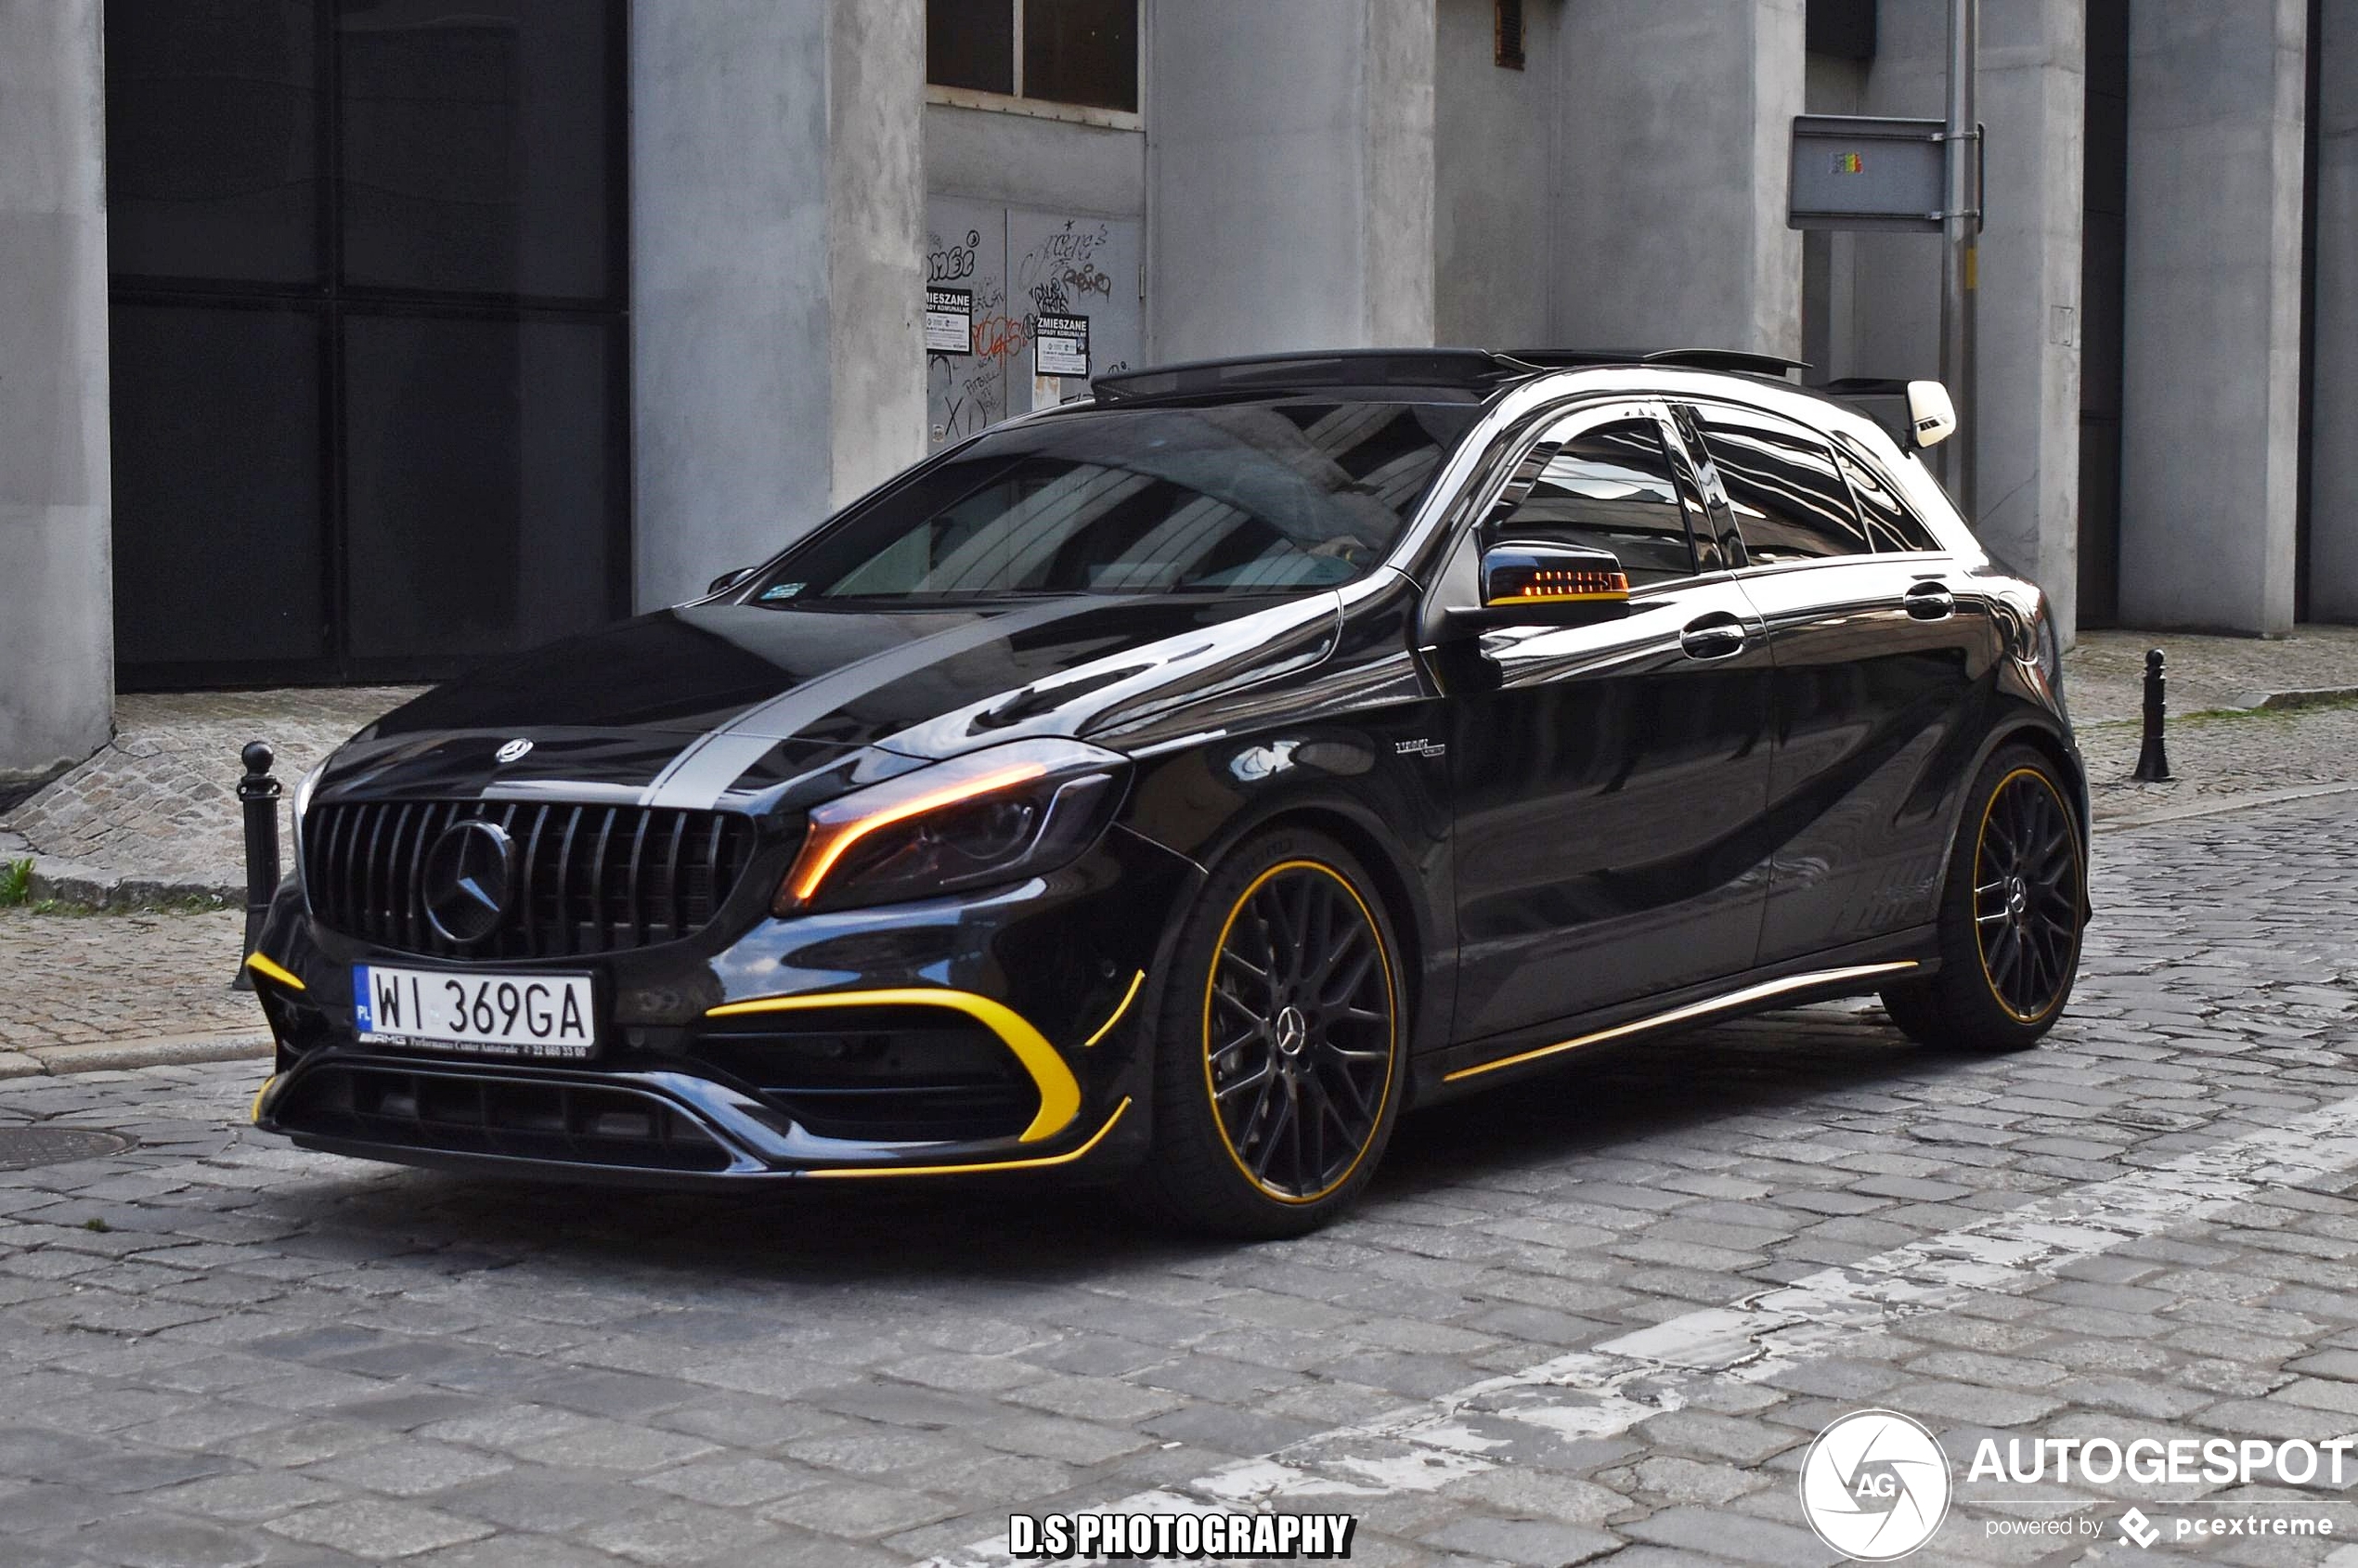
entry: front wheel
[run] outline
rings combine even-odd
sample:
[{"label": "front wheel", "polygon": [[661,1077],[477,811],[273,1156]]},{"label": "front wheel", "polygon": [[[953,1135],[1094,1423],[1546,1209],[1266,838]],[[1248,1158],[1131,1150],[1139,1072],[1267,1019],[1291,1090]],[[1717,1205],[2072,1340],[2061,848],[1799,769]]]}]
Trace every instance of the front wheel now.
[{"label": "front wheel", "polygon": [[1134,1197],[1156,1215],[1191,1229],[1253,1238],[1303,1235],[1346,1207],[1368,1178],[1392,1131],[1403,1085],[1403,982],[1390,921],[1364,870],[1344,848],[1319,835],[1287,829],[1250,839],[1221,863],[1185,919],[1157,1022],[1154,1147],[1134,1183]]},{"label": "front wheel", "polygon": [[1951,858],[1937,922],[1941,968],[1934,978],[1894,985],[1882,993],[1892,1020],[1913,1040],[1947,1048],[1991,1051],[2021,1050],[2036,1043],[2061,1013],[2076,978],[2081,940],[2085,867],[2079,830],[2055,767],[2035,748],[2017,745],[2000,747],[1976,778]]}]

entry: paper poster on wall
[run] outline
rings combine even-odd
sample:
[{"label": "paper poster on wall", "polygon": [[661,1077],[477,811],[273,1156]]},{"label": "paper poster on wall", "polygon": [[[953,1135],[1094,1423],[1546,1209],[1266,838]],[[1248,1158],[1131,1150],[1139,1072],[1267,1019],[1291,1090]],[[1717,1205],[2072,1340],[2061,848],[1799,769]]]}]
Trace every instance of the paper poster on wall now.
[{"label": "paper poster on wall", "polygon": [[973,292],[968,289],[928,287],[926,292],[924,323],[925,348],[929,353],[971,354],[973,343]]},{"label": "paper poster on wall", "polygon": [[1037,317],[1034,332],[1035,373],[1041,376],[1069,376],[1085,377],[1089,375],[1089,320],[1087,317],[1043,313]]}]

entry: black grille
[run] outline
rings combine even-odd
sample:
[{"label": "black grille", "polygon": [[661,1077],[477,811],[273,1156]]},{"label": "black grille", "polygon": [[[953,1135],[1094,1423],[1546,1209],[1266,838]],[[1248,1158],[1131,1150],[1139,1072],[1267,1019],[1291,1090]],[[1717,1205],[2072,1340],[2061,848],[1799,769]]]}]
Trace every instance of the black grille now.
[{"label": "black grille", "polygon": [[728,1151],[699,1124],[659,1098],[628,1090],[517,1079],[496,1079],[326,1063],[298,1080],[272,1116],[288,1132],[396,1147],[657,1170],[720,1171],[732,1163]]},{"label": "black grille", "polygon": [[875,1006],[801,1013],[753,1014],[704,1021],[690,1047],[693,1058],[732,1077],[817,1136],[881,1141],[979,1140],[1015,1135],[1028,1124],[1040,1104],[1038,1091],[999,1037],[970,1020],[937,1008]]},{"label": "black grille", "polygon": [[[755,850],[753,820],[732,812],[630,807],[479,802],[355,802],[314,805],[304,820],[303,874],[313,911],[329,927],[385,947],[440,956],[473,958],[559,957],[645,947],[691,936],[710,923],[743,876]],[[515,843],[514,876],[505,914],[491,935],[465,946],[447,940],[428,918],[421,895],[421,872],[435,836],[469,817],[498,823]]]}]

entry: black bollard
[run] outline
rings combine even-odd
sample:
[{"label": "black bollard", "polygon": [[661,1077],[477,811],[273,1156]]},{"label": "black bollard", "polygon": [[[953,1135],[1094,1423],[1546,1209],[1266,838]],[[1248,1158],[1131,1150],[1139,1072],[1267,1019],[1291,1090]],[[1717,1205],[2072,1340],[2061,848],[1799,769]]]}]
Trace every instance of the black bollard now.
[{"label": "black bollard", "polygon": [[245,771],[236,790],[242,810],[247,875],[247,905],[243,949],[232,988],[252,991],[253,985],[243,960],[255,952],[261,927],[280,879],[278,803],[282,792],[280,784],[269,774],[276,757],[268,744],[256,740],[242,747],[241,758]]},{"label": "black bollard", "polygon": [[2166,698],[2163,651],[2157,648],[2148,651],[2144,688],[2143,738],[2140,754],[2131,777],[2136,782],[2163,782],[2171,779],[2165,745]]}]

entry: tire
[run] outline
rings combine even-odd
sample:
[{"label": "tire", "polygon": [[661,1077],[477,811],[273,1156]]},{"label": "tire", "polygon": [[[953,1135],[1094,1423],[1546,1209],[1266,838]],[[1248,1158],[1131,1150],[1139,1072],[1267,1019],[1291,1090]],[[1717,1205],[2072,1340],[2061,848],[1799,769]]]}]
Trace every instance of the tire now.
[{"label": "tire", "polygon": [[1951,855],[1937,921],[1940,969],[1929,978],[1895,984],[1880,993],[1891,1019],[1911,1039],[1938,1048],[1988,1052],[2019,1051],[2037,1044],[2062,1013],[2076,978],[2084,922],[2085,849],[2066,785],[2052,762],[2032,747],[2017,744],[2000,746],[1974,780]]},{"label": "tire", "polygon": [[1129,1188],[1134,1204],[1160,1222],[1187,1230],[1250,1239],[1301,1236],[1347,1209],[1369,1178],[1390,1136],[1406,1086],[1406,990],[1392,920],[1359,862],[1337,842],[1309,831],[1278,829],[1247,840],[1219,864],[1183,920],[1155,1021],[1153,1141]]}]

